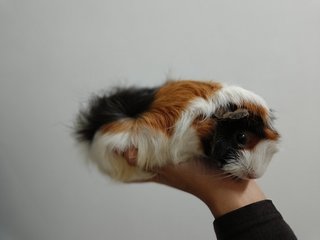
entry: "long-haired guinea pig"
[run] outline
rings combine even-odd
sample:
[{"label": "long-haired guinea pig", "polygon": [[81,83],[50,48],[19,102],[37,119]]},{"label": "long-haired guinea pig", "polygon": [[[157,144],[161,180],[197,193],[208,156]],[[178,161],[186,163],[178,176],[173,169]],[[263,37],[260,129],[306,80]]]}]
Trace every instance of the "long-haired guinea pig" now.
[{"label": "long-haired guinea pig", "polygon": [[[219,168],[226,173],[238,178],[244,179],[257,178],[263,175],[273,155],[277,150],[279,135],[272,125],[272,115],[264,100],[256,94],[242,88],[234,86],[229,86],[214,82],[186,81],[170,81],[159,87],[153,88],[119,88],[110,93],[93,97],[86,108],[82,109],[78,115],[75,127],[75,131],[78,141],[86,143],[90,160],[94,161],[102,172],[117,180],[127,182],[152,178],[153,174],[145,170],[160,167],[168,163],[175,164],[195,159],[200,159]],[[133,147],[138,149],[136,166],[132,166],[118,153]]]}]

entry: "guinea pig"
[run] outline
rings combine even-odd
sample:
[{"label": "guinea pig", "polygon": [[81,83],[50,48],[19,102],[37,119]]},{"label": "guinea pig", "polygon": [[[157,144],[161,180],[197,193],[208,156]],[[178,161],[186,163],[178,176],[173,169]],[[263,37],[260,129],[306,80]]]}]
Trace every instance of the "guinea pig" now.
[{"label": "guinea pig", "polygon": [[[231,176],[242,179],[250,179],[262,177],[272,157],[277,150],[277,144],[280,136],[272,126],[273,116],[265,101],[259,96],[245,89],[235,86],[230,86],[215,82],[208,82],[185,80],[179,81],[169,81],[161,86],[153,88],[138,88],[134,87],[118,88],[111,92],[93,96],[86,107],[80,110],[75,125],[75,132],[77,140],[87,146],[87,152],[90,160],[97,164],[98,168],[113,179],[125,182],[147,180],[155,175],[147,170],[169,164],[177,164],[199,158],[210,166],[215,166]],[[133,147],[138,149],[136,166],[130,165],[119,153]]]}]

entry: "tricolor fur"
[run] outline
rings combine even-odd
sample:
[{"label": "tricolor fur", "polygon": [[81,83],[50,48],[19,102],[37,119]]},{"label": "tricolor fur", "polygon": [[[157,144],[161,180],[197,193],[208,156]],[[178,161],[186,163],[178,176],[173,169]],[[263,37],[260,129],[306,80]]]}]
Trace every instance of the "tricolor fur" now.
[{"label": "tricolor fur", "polygon": [[[79,112],[76,125],[76,133],[79,141],[88,144],[89,158],[98,165],[99,169],[116,180],[125,181],[145,180],[153,176],[153,174],[145,170],[171,163],[176,164],[198,158],[219,167],[226,172],[240,178],[256,178],[261,176],[265,171],[273,155],[277,150],[276,146],[279,135],[272,127],[272,117],[269,109],[263,99],[257,95],[240,87],[228,86],[213,82],[185,81],[170,81],[157,88],[120,88],[109,94],[92,97],[88,107]],[[124,151],[131,147],[138,148],[137,166],[130,166],[122,156],[116,153]]]}]

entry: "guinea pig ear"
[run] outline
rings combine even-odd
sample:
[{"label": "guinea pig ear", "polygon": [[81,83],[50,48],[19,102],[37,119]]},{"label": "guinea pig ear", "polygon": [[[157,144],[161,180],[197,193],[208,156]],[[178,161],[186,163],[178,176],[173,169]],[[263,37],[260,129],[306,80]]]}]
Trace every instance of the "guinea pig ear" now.
[{"label": "guinea pig ear", "polygon": [[241,108],[234,111],[223,111],[223,109],[220,109],[214,114],[216,118],[223,120],[228,120],[226,119],[234,120],[241,119],[246,117],[249,116],[249,111],[246,109]]},{"label": "guinea pig ear", "polygon": [[233,112],[227,112],[223,115],[223,119],[241,119],[246,117],[250,114],[249,113],[247,109],[238,109]]}]

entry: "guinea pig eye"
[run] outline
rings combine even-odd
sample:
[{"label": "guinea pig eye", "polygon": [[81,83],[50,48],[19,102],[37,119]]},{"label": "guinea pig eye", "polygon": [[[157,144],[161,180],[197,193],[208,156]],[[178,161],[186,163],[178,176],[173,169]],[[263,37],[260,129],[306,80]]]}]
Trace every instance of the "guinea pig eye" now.
[{"label": "guinea pig eye", "polygon": [[235,139],[238,145],[242,146],[242,147],[246,145],[248,139],[247,138],[247,134],[244,132],[238,132],[237,134],[236,132]]}]

